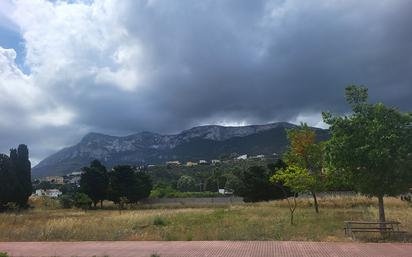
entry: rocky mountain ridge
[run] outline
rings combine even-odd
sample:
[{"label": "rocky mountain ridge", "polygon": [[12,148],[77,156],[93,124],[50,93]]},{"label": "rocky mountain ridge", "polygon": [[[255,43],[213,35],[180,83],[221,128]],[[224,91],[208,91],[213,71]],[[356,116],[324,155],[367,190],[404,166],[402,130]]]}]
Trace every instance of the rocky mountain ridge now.
[{"label": "rocky mountain ridge", "polygon": [[[73,146],[65,148],[41,161],[38,165],[33,168],[33,176],[58,175],[65,174],[77,170],[86,165],[93,159],[98,159],[109,166],[120,164],[157,164],[176,159],[181,161],[217,158],[223,154],[237,153],[242,154],[267,154],[282,150],[287,144],[285,129],[297,126],[289,123],[281,122],[262,125],[256,125],[237,127],[229,127],[214,125],[201,126],[192,128],[175,135],[165,135],[149,132],[143,132],[126,136],[111,136],[92,132],[83,137],[79,143]],[[273,138],[273,142],[266,142],[265,138]]]}]

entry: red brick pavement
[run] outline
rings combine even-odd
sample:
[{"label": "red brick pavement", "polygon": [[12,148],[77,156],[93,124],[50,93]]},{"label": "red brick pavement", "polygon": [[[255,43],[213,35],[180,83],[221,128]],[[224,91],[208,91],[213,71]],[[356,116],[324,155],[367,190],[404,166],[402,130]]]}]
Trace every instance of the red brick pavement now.
[{"label": "red brick pavement", "polygon": [[209,257],[213,256],[226,257],[245,257],[249,256],[258,257],[359,257],[412,257],[412,244],[388,243],[356,243],[314,242],[274,241],[194,241],[190,242],[182,241],[125,241],[117,242],[108,241],[104,242],[0,242],[0,252],[6,252],[11,256],[21,256],[30,257],[50,256],[71,257],[75,256],[82,257],[102,256],[119,257],[150,257],[153,253],[161,257]]}]

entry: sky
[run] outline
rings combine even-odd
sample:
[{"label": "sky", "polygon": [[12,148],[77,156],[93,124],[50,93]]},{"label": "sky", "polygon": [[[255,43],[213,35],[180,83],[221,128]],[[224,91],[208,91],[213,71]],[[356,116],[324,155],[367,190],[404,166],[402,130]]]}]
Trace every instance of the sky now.
[{"label": "sky", "polygon": [[313,0],[309,1],[293,0],[121,0],[54,0],[0,0],[0,152],[7,153],[9,149],[23,142],[29,146],[33,164],[62,148],[76,143],[90,131],[118,135],[124,135],[145,131],[164,133],[175,133],[194,126],[209,124],[232,125],[262,124],[275,121],[303,122],[322,127],[321,111],[330,111],[339,115],[350,111],[344,100],[344,88],[351,83],[368,86],[371,101],[384,103],[406,111],[412,111],[412,14],[412,0]]}]

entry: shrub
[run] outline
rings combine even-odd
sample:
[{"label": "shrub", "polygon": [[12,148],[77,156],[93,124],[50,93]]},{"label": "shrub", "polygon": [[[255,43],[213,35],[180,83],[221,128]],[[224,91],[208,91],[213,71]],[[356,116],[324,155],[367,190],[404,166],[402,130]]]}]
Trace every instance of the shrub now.
[{"label": "shrub", "polygon": [[61,195],[63,196],[59,197],[59,202],[62,208],[67,209],[72,208],[74,203],[73,201],[73,197],[70,195]]},{"label": "shrub", "polygon": [[155,217],[153,221],[153,225],[158,226],[164,226],[166,225],[166,221],[161,217],[157,216],[158,217]]},{"label": "shrub", "polygon": [[9,255],[5,252],[0,252],[0,257],[9,257]]},{"label": "shrub", "polygon": [[92,203],[92,200],[86,194],[82,193],[76,193],[74,196],[74,206],[81,209],[85,210],[89,209]]},{"label": "shrub", "polygon": [[18,204],[14,202],[9,202],[4,205],[6,209],[7,210],[11,212],[18,212],[19,210],[20,209]]}]

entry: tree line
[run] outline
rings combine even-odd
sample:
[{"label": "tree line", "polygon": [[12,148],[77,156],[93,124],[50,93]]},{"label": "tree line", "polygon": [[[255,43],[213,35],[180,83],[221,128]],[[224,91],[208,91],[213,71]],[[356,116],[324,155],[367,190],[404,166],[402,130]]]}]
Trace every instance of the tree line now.
[{"label": "tree line", "polygon": [[[108,171],[106,167],[97,160],[91,162],[90,167],[84,167],[82,170],[83,172],[81,176],[79,192],[72,196],[73,202],[88,207],[92,202],[95,208],[99,202],[102,208],[104,200],[110,200],[117,204],[122,205],[128,203],[136,203],[139,201],[148,197],[152,189],[152,182],[150,176],[145,172],[134,168],[128,165],[119,165]],[[66,196],[62,201],[70,202],[70,196]],[[67,202],[65,206],[71,206]]]}]

